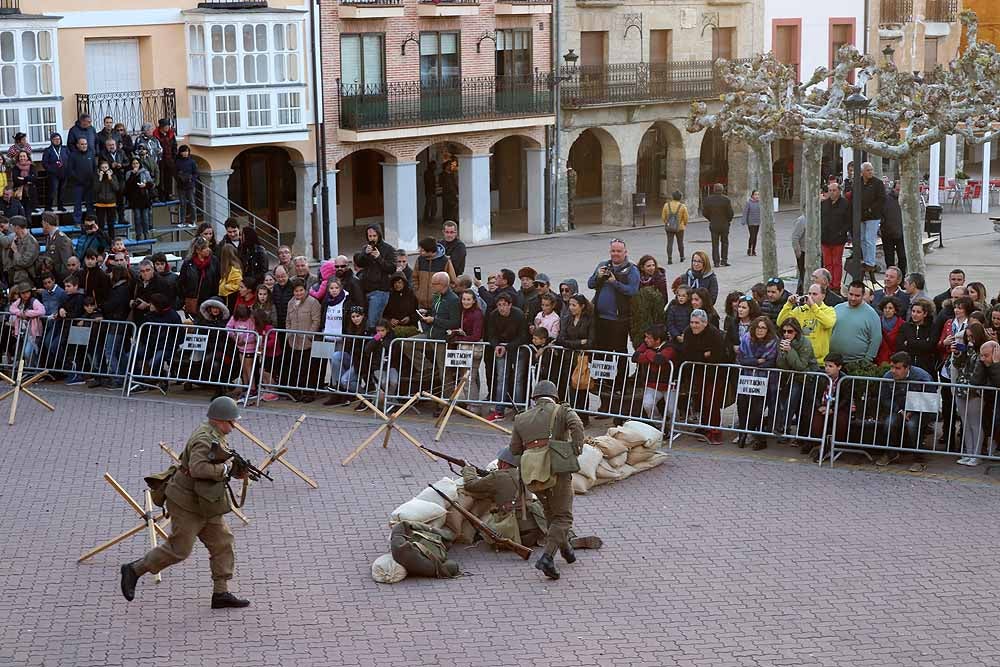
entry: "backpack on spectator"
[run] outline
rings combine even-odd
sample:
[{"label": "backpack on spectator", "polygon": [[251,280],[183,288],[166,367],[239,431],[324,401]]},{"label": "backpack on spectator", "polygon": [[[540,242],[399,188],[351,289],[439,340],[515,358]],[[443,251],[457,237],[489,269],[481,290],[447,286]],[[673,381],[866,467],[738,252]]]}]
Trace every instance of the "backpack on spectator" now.
[{"label": "backpack on spectator", "polygon": [[680,205],[679,203],[676,210],[669,210],[667,218],[664,223],[666,232],[674,233],[678,232],[680,228],[679,223],[679,215]]}]

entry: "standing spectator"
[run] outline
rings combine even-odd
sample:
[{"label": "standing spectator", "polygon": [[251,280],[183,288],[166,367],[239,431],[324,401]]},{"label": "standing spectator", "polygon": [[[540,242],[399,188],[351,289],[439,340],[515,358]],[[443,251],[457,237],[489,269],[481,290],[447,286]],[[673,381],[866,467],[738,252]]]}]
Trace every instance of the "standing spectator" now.
[{"label": "standing spectator", "polygon": [[727,323],[724,333],[725,341],[733,350],[734,358],[738,358],[739,351],[742,339],[751,333],[753,324],[761,315],[760,307],[750,295],[740,296],[736,304],[733,322],[728,322],[729,317],[727,315]]},{"label": "standing spectator", "polygon": [[[628,339],[631,317],[631,309],[630,298],[638,292],[639,284],[639,270],[628,259],[626,244],[621,239],[612,239],[609,245],[609,260],[599,263],[588,281],[588,287],[595,290],[594,300],[596,315],[595,349],[620,353],[627,352]],[[625,378],[625,357],[619,355],[617,377]],[[602,396],[602,412],[606,412],[611,396]]]},{"label": "standing spectator", "polygon": [[85,203],[88,213],[94,213],[94,175],[96,171],[96,164],[94,155],[90,148],[87,139],[81,136],[74,145],[75,149],[71,150],[66,172],[67,182],[72,189],[74,202],[74,208],[73,219],[76,224],[81,224],[83,217],[83,207]]},{"label": "standing spectator", "polygon": [[790,296],[787,302],[779,314],[777,322],[781,326],[784,321],[790,318],[797,320],[803,333],[809,340],[812,346],[817,362],[822,363],[830,349],[831,334],[837,320],[837,315],[833,308],[824,303],[823,296],[823,289],[819,284],[815,283],[810,286],[808,294],[803,297]]},{"label": "standing spectator", "polygon": [[683,408],[685,415],[696,411],[700,416],[700,422],[709,426],[705,436],[710,445],[722,445],[722,436],[718,428],[721,423],[721,409],[724,401],[723,388],[720,384],[728,376],[724,370],[720,373],[716,365],[725,362],[729,357],[721,331],[709,324],[707,314],[702,309],[696,309],[691,312],[689,325],[682,335],[683,341],[678,360],[682,365],[685,361],[694,363],[690,376],[682,375],[679,384],[679,391],[689,391],[688,399],[697,401],[694,405]]},{"label": "standing spectator", "polygon": [[985,314],[989,311],[990,305],[986,287],[983,283],[973,281],[966,284],[966,295],[973,301],[973,311],[979,311]]},{"label": "standing spectator", "polygon": [[219,260],[219,282],[215,293],[225,301],[231,312],[234,308],[240,284],[243,278],[242,267],[236,248],[231,245],[223,245]]},{"label": "standing spectator", "polygon": [[2,196],[2,200],[0,200],[0,214],[9,219],[16,217],[27,217],[27,214],[20,200],[15,197],[14,188],[13,184],[9,183],[3,187]]},{"label": "standing spectator", "polygon": [[905,320],[904,311],[896,298],[888,297],[880,302],[877,307],[881,311],[882,339],[875,361],[876,366],[888,363],[890,358],[899,348],[899,333]]},{"label": "standing spectator", "polygon": [[[799,434],[805,435],[808,431],[809,421],[801,409],[811,405],[815,394],[814,381],[800,374],[819,371],[818,364],[810,342],[803,334],[801,327],[796,319],[788,318],[779,326],[777,358],[776,362],[777,368],[796,372],[794,376],[782,382],[781,399],[778,403],[776,414],[775,432],[781,434],[789,433],[792,429],[792,423],[796,425]],[[806,454],[813,448],[811,443],[803,446],[802,454]],[[804,391],[808,387],[809,391],[805,402],[802,401]]]},{"label": "standing spectator", "polygon": [[[838,353],[829,353],[823,364],[828,381],[823,383],[824,392],[812,416],[808,432],[812,438],[823,438],[832,433],[837,440],[847,437],[851,414],[855,408],[851,399],[851,385],[846,385],[844,390],[839,387],[845,379],[844,360]],[[814,460],[818,461],[820,447],[810,444],[801,446],[800,453],[805,454],[807,445],[812,450],[816,450]],[[846,400],[837,400],[838,394],[842,395]]]},{"label": "standing spectator", "polygon": [[242,238],[241,228],[237,219],[233,217],[228,217],[224,223],[225,235],[217,245],[215,249],[215,253],[220,253],[223,245],[231,245],[238,250],[240,246]]},{"label": "standing spectator", "polygon": [[903,285],[905,291],[911,304],[916,300],[921,298],[929,300],[931,299],[930,295],[925,291],[925,280],[923,275],[919,273],[910,273],[905,279]]},{"label": "standing spectator", "polygon": [[66,262],[74,253],[72,240],[60,230],[58,223],[58,217],[51,213],[47,212],[42,214],[42,229],[45,236],[46,249],[44,255],[52,259],[55,276],[60,281],[67,275]]},{"label": "standing spectator", "polygon": [[677,348],[682,344],[682,336],[689,323],[690,314],[693,309],[690,303],[689,296],[690,288],[685,285],[678,285],[675,290],[675,297],[668,305],[665,312],[669,342]]},{"label": "standing spectator", "polygon": [[29,157],[32,153],[32,148],[25,133],[21,132],[14,133],[14,141],[8,149],[6,156],[8,162],[15,161],[18,153],[23,151],[28,153]]},{"label": "standing spectator", "polygon": [[871,305],[878,308],[883,300],[890,297],[895,298],[898,302],[897,312],[905,320],[909,311],[910,300],[908,295],[901,287],[904,273],[900,268],[890,265],[885,272],[884,283],[884,288],[875,291]]},{"label": "standing spectator", "polygon": [[183,302],[183,310],[193,318],[199,314],[199,305],[206,300],[218,294],[219,280],[219,264],[217,259],[212,253],[208,243],[203,237],[196,237],[192,244],[192,250],[190,255],[183,263],[180,270],[178,279],[179,295]]},{"label": "standing spectator", "polygon": [[319,278],[310,272],[308,261],[304,256],[300,255],[293,258],[294,274],[291,278],[301,280],[304,286],[309,289],[318,282]]},{"label": "standing spectator", "polygon": [[985,437],[988,443],[988,451],[992,453],[1000,442],[1000,422],[997,418],[997,411],[1000,406],[1000,394],[996,390],[1000,389],[1000,344],[993,340],[989,340],[981,346],[979,360],[976,365],[970,383],[974,386],[990,388],[983,392],[983,409],[981,421]]},{"label": "standing spectator", "polygon": [[141,326],[152,309],[152,295],[158,293],[166,294],[171,303],[175,302],[165,283],[156,273],[154,265],[151,261],[145,259],[140,262],[138,279],[132,283],[129,303],[131,314],[131,318],[137,327]]},{"label": "standing spectator", "polygon": [[419,331],[416,325],[418,303],[410,285],[403,273],[395,273],[390,278],[390,292],[388,300],[383,312],[383,317],[388,321],[394,336],[398,338],[415,336]]},{"label": "standing spectator", "polygon": [[843,273],[843,250],[852,229],[853,219],[851,204],[847,199],[841,196],[840,185],[835,181],[831,181],[828,185],[828,191],[825,195],[821,195],[820,214],[821,220],[821,245],[823,257],[823,266],[831,275],[829,287],[836,293],[840,292]]},{"label": "standing spectator", "polygon": [[521,307],[521,302],[520,295],[513,285],[516,278],[514,273],[511,269],[503,268],[494,277],[494,284],[493,289],[489,289],[489,278],[487,286],[483,286],[481,281],[476,281],[479,295],[487,303],[487,314],[495,308],[495,300],[501,294],[507,294],[510,298],[513,305],[519,308]]},{"label": "standing spectator", "polygon": [[645,333],[650,326],[664,321],[663,315],[669,296],[665,269],[659,266],[655,258],[650,255],[645,255],[640,258],[638,265],[639,271],[639,288],[636,295],[632,297],[630,306],[631,312],[630,335],[634,349],[645,339]]},{"label": "standing spectator", "polygon": [[114,124],[113,135],[117,136],[116,140],[119,147],[121,149],[125,152],[126,156],[132,156],[135,151],[135,146],[132,138],[128,133],[123,123],[119,122]]},{"label": "standing spectator", "polygon": [[565,322],[569,317],[569,302],[574,295],[579,293],[578,282],[574,279],[570,278],[559,283],[559,308],[561,323],[561,327],[565,327]]},{"label": "standing spectator", "polygon": [[98,164],[103,160],[109,164],[116,180],[120,185],[117,201],[117,219],[124,222],[124,186],[126,179],[126,173],[129,169],[129,156],[121,147],[119,142],[113,138],[109,138],[102,141],[98,156]]},{"label": "standing spectator", "polygon": [[811,278],[812,282],[818,284],[822,287],[824,298],[824,303],[832,308],[846,300],[840,295],[839,291],[835,292],[831,287],[832,278],[830,272],[824,268],[818,268],[812,273]]},{"label": "standing spectator", "polygon": [[57,131],[50,134],[50,145],[43,151],[42,162],[48,181],[48,201],[46,202],[48,210],[65,211],[63,189],[66,180],[66,172],[69,159],[69,152],[62,142],[62,137]]},{"label": "standing spectator", "polygon": [[152,195],[155,189],[155,182],[151,175],[138,157],[134,157],[129,161],[130,168],[127,174],[125,184],[125,193],[132,211],[135,239],[148,239],[152,225]]},{"label": "standing spectator", "polygon": [[89,249],[84,256],[82,274],[79,282],[81,290],[85,295],[93,297],[99,308],[105,302],[110,288],[110,280],[104,268],[100,265],[97,253]]},{"label": "standing spectator", "polygon": [[761,313],[771,318],[776,324],[778,315],[791,294],[786,290],[784,281],[780,278],[775,277],[769,279],[765,286],[766,297],[760,304]]},{"label": "standing spectator", "polygon": [[961,287],[965,285],[966,275],[963,269],[959,268],[955,268],[949,272],[949,288],[940,294],[934,297],[933,302],[935,308],[935,312],[939,312],[942,309],[944,301],[951,298],[951,291],[956,287]]},{"label": "standing spectator", "polygon": [[412,287],[413,283],[413,270],[408,263],[408,257],[406,251],[400,248],[396,250],[395,267],[395,272],[403,274],[406,279],[408,284]]},{"label": "standing spectator", "polygon": [[103,354],[105,367],[112,377],[94,379],[87,386],[104,386],[113,390],[122,388],[123,382],[119,378],[125,375],[129,349],[126,343],[126,323],[130,314],[130,273],[126,267],[113,267],[111,275],[111,286],[107,299],[101,308],[101,314],[104,320],[109,321],[103,347],[99,354]]},{"label": "standing spectator", "polygon": [[458,167],[457,161],[453,159],[448,159],[443,163],[441,172],[439,178],[439,182],[442,193],[442,216],[445,221],[459,221],[459,200]]},{"label": "standing spectator", "polygon": [[436,175],[437,165],[436,161],[430,160],[426,166],[423,175],[423,181],[424,203],[421,219],[425,225],[431,224],[437,214],[437,179]]},{"label": "standing spectator", "polygon": [[797,269],[797,283],[796,290],[799,294],[803,293],[804,289],[805,253],[806,221],[805,215],[800,215],[794,223],[791,238],[792,248],[796,259]]},{"label": "standing spectator", "polygon": [[341,284],[344,290],[348,292],[349,306],[360,306],[364,307],[367,302],[363,286],[356,276],[350,264],[350,260],[345,255],[340,255],[335,258],[334,263],[335,275],[337,279]]},{"label": "standing spectator", "polygon": [[432,303],[430,307],[423,311],[418,311],[417,315],[423,323],[423,332],[412,338],[414,342],[411,346],[404,346],[402,353],[408,359],[411,378],[421,382],[431,378],[431,390],[449,391],[445,387],[434,384],[438,382],[444,383],[446,367],[443,363],[448,335],[448,330],[460,329],[462,318],[460,300],[450,288],[453,277],[442,270],[431,276]]},{"label": "standing spectator", "polygon": [[537,276],[537,271],[531,267],[526,266],[521,268],[518,272],[517,276],[521,284],[521,288],[518,292],[519,304],[524,313],[527,322],[532,322],[535,316],[540,310],[539,300],[540,296],[535,286],[535,280]]},{"label": "standing spectator", "polygon": [[686,205],[682,203],[682,193],[675,190],[671,196],[671,200],[665,203],[661,213],[661,218],[665,228],[668,265],[672,264],[674,242],[676,241],[679,255],[679,260],[682,264],[685,260],[683,240],[685,230],[689,220],[689,213]]},{"label": "standing spectator", "polygon": [[118,196],[122,185],[115,175],[109,163],[101,159],[98,166],[98,171],[93,180],[93,188],[94,204],[98,225],[104,227],[109,238],[115,238],[115,228]]},{"label": "standing spectator", "polygon": [[274,269],[275,284],[271,292],[275,308],[275,326],[279,329],[286,329],[286,322],[287,306],[292,296],[292,285],[287,271],[284,267],[280,265]]},{"label": "standing spectator", "polygon": [[[938,354],[942,361],[939,371],[939,375],[942,381],[950,384],[953,380],[952,370],[954,366],[954,357],[962,351],[961,347],[965,338],[965,331],[970,322],[969,317],[972,311],[972,303],[970,298],[962,296],[954,299],[951,305],[953,309],[953,316],[945,321],[940,330],[938,342]],[[941,387],[942,403],[941,420],[944,426],[938,443],[943,444],[950,442],[954,429],[954,412],[952,408],[953,397],[949,387]]]},{"label": "standing spectator", "polygon": [[906,274],[907,262],[903,238],[902,215],[899,199],[900,187],[900,181],[895,181],[885,199],[882,213],[880,233],[886,266],[898,265],[901,275]]},{"label": "standing spectator", "polygon": [[544,328],[553,339],[557,338],[560,330],[560,319],[559,314],[555,311],[556,297],[551,294],[544,294],[540,300],[541,308],[529,325],[529,332],[533,332],[535,328]]},{"label": "standing spectator", "polygon": [[161,201],[170,201],[173,197],[173,187],[176,174],[175,162],[177,154],[177,144],[175,130],[171,127],[170,120],[160,118],[157,129],[152,132],[152,137],[156,139],[160,146],[160,158],[159,165],[161,190],[160,195]]},{"label": "standing spectator", "polygon": [[471,350],[473,354],[473,359],[469,374],[465,396],[477,401],[480,397],[480,369],[484,353],[484,346],[468,344],[481,342],[485,335],[485,314],[480,307],[478,295],[472,289],[466,289],[460,293],[461,317],[460,328],[448,332],[449,340],[458,345],[459,349]]},{"label": "standing spectator", "polygon": [[195,226],[197,215],[195,206],[195,190],[199,174],[197,165],[191,155],[190,148],[186,145],[182,145],[178,150],[174,166],[180,203],[179,208],[179,225]]},{"label": "standing spectator", "polygon": [[283,245],[278,248],[277,255],[277,266],[283,267],[290,276],[294,270],[293,263],[293,256],[290,246]]},{"label": "standing spectator", "polygon": [[0,237],[0,249],[3,255],[3,266],[7,273],[8,285],[16,285],[22,283],[34,284],[35,274],[35,265],[39,255],[39,243],[29,231],[27,219],[21,216],[17,216],[10,220],[14,230],[13,235],[8,237]]},{"label": "standing spectator", "polygon": [[467,249],[465,244],[459,237],[458,225],[453,220],[446,220],[443,225],[443,244],[445,253],[450,259],[456,274],[460,275],[465,273],[467,254]]},{"label": "standing spectator", "polygon": [[744,210],[743,222],[748,228],[749,236],[747,254],[749,256],[757,256],[757,242],[761,221],[761,214],[759,194],[758,190],[753,190],[751,193]]},{"label": "standing spectator", "polygon": [[80,145],[78,140],[83,139],[86,141],[84,150],[91,159],[95,159],[99,146],[96,130],[92,127],[92,117],[88,114],[82,114],[67,134],[67,145],[71,147]]},{"label": "standing spectator", "polygon": [[693,310],[701,310],[705,311],[709,324],[716,328],[720,328],[720,317],[715,308],[711,303],[708,292],[703,288],[691,289],[688,296]]},{"label": "standing spectator", "polygon": [[712,248],[712,257],[714,265],[724,267],[729,266],[728,259],[730,223],[735,215],[730,200],[724,195],[725,187],[718,183],[713,186],[711,195],[705,199],[702,205],[703,215],[708,219],[711,236]]},{"label": "standing spectator", "polygon": [[156,201],[159,197],[159,187],[160,181],[158,161],[151,156],[146,145],[139,145],[135,153],[135,157],[139,159],[141,165],[150,175],[153,182],[153,186],[148,193],[151,201]]},{"label": "standing spectator", "polygon": [[876,244],[886,196],[885,185],[880,179],[875,178],[873,165],[869,162],[864,162],[861,167],[862,178],[856,190],[852,196],[861,196],[862,238],[861,242],[864,267],[864,271],[874,271],[876,267]]},{"label": "standing spectator", "polygon": [[171,267],[166,257],[165,253],[158,252],[153,254],[150,258],[153,263],[155,273],[163,285],[164,292],[169,298],[174,307],[179,309],[181,306],[178,296],[178,286],[179,274],[172,271]]},{"label": "standing spectator", "polygon": [[154,126],[150,123],[146,122],[142,124],[140,134],[137,138],[134,145],[136,153],[143,162],[143,164],[154,178],[156,182],[158,190],[153,196],[157,198],[159,194],[161,185],[160,174],[160,162],[162,158],[163,150],[159,140],[154,135]]},{"label": "standing spectator", "polygon": [[859,279],[849,284],[847,302],[839,304],[834,308],[837,324],[833,327],[829,351],[841,354],[848,365],[854,362],[872,362],[877,356],[882,340],[882,327],[878,313],[864,301],[865,286]]},{"label": "standing spectator", "polygon": [[[569,314],[568,319],[560,325],[560,330],[556,343],[561,347],[576,351],[587,350],[594,346],[595,322],[592,305],[583,294],[575,294],[569,300],[566,310]],[[588,410],[589,394],[585,386],[572,386],[573,370],[583,357],[576,354],[563,354],[564,367],[559,375],[563,378],[568,378],[570,382],[570,402],[575,410]],[[580,414],[585,426],[589,425],[589,415]]]},{"label": "standing spectator", "polygon": [[102,128],[97,134],[98,145],[100,149],[108,139],[113,139],[117,144],[121,139],[121,135],[114,131],[115,122],[112,116],[105,116],[102,121]]},{"label": "standing spectator", "polygon": [[367,296],[367,306],[368,326],[374,328],[378,320],[382,318],[385,307],[388,302],[391,288],[390,279],[395,272],[396,250],[383,239],[381,228],[376,224],[369,224],[366,229],[367,242],[358,253],[354,254],[354,263],[362,272],[361,286]]},{"label": "standing spectator", "polygon": [[1000,340],[1000,305],[995,305],[987,312],[987,321],[986,332],[990,339],[995,341]]},{"label": "standing spectator", "polygon": [[21,331],[23,326],[26,334],[22,357],[32,364],[39,351],[39,345],[43,330],[43,319],[45,315],[45,309],[42,303],[33,297],[33,292],[30,282],[18,282],[15,289],[18,298],[10,304],[9,311],[14,317],[12,324],[14,331]]},{"label": "standing spectator", "polygon": [[13,186],[15,195],[20,202],[25,211],[29,214],[33,213],[37,204],[37,174],[29,152],[21,150],[17,153],[14,162],[9,171],[9,183]]},{"label": "standing spectator", "polygon": [[456,275],[453,265],[445,253],[443,245],[439,243],[432,237],[426,237],[418,242],[420,255],[416,262],[413,277],[414,290],[420,307],[426,309],[430,309],[432,304],[432,292],[431,285],[434,274],[440,272],[447,272],[454,283]]},{"label": "standing spectator", "polygon": [[527,327],[523,312],[512,305],[510,294],[502,293],[496,297],[496,308],[487,316],[487,338],[489,345],[488,375],[492,378],[494,409],[486,418],[491,421],[503,420],[506,403],[518,403],[516,378],[511,382],[511,375],[516,371],[514,365],[517,360],[517,348],[527,341]]},{"label": "standing spectator", "polygon": [[988,339],[982,325],[973,321],[953,344],[950,373],[954,386],[952,390],[957,414],[962,423],[962,451],[965,455],[956,462],[961,465],[974,466],[979,465],[983,439],[983,430],[981,416],[983,412],[983,392],[973,387],[973,379],[979,360],[980,350]]},{"label": "standing spectator", "polygon": [[[290,387],[312,387],[316,385],[318,366],[310,354],[314,338],[312,334],[288,334],[285,340],[284,369],[287,375],[285,380]],[[317,332],[321,330],[321,304],[308,294],[305,284],[297,278],[292,280],[293,295],[287,306],[286,328],[294,331]],[[312,391],[292,393],[292,398],[304,403],[312,402],[316,395]]]},{"label": "standing spectator", "polygon": [[75,245],[76,256],[81,262],[85,254],[88,250],[93,250],[99,255],[106,253],[111,244],[110,240],[100,228],[94,215],[90,213],[84,217],[83,224],[83,234],[77,237]]},{"label": "standing spectator", "polygon": [[[770,373],[766,370],[777,367],[778,341],[770,319],[759,315],[752,320],[746,333],[741,336],[736,356],[737,363],[749,369],[740,371],[741,377],[767,378],[766,396],[737,395],[737,409],[740,419],[740,427],[746,430],[771,432],[776,414],[776,403],[779,375]],[[753,436],[749,440],[753,450],[761,450],[767,447],[766,438]],[[749,444],[745,433],[739,436],[737,445],[741,448]]]},{"label": "standing spectator", "polygon": [[238,251],[244,276],[252,277],[258,284],[262,282],[268,270],[268,261],[266,253],[258,238],[258,234],[256,229],[248,225],[241,231],[241,239]]},{"label": "standing spectator", "polygon": [[692,289],[705,288],[709,293],[711,305],[715,306],[719,292],[718,278],[713,272],[711,263],[706,253],[702,251],[696,251],[692,254],[690,267],[684,275],[683,283]]}]

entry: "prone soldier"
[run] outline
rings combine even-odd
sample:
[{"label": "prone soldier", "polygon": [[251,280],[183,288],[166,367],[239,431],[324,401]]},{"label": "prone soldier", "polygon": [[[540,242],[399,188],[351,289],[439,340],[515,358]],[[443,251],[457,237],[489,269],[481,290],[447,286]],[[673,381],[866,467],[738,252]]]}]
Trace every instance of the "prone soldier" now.
[{"label": "prone soldier", "polygon": [[171,521],[171,531],[168,539],[139,560],[121,565],[121,591],[126,600],[133,601],[137,580],[146,573],[156,573],[187,558],[191,553],[195,538],[199,539],[209,551],[213,583],[212,608],[247,607],[250,601],[237,597],[228,591],[228,581],[232,578],[234,569],[234,537],[222,516],[232,510],[227,482],[230,478],[243,479],[249,474],[238,461],[226,462],[232,455],[226,448],[226,437],[233,429],[233,422],[240,418],[238,406],[232,398],[224,396],[213,400],[209,406],[206,421],[193,432],[180,456],[180,467],[167,480],[165,486],[165,506]]}]

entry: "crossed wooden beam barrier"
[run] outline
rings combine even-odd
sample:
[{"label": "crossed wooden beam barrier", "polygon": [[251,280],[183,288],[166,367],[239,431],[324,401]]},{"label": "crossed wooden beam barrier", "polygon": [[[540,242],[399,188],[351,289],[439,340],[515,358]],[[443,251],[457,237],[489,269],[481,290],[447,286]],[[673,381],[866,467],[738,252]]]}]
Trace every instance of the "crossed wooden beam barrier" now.
[{"label": "crossed wooden beam barrier", "polygon": [[90,550],[79,557],[77,562],[83,562],[138,533],[144,530],[150,531],[150,543],[155,547],[157,536],[167,540],[168,536],[159,522],[167,523],[169,519],[164,511],[153,516],[152,501],[148,491],[146,493],[146,508],[144,509],[109,473],[104,473],[104,479],[126,502],[142,519],[141,523]]},{"label": "crossed wooden beam barrier", "polygon": [[[449,409],[462,415],[480,422],[507,435],[511,434],[510,430],[494,422],[489,421],[481,416],[447,400],[434,395],[424,390],[421,395],[426,399],[431,400],[449,408]],[[444,425],[438,431],[435,441],[438,441]]]},{"label": "crossed wooden beam barrier", "polygon": [[355,396],[378,417],[384,422],[350,454],[342,461],[342,465],[346,466],[355,458],[373,441],[381,434],[385,433],[382,445],[386,449],[391,435],[394,429],[419,451],[433,461],[438,459],[423,448],[422,444],[403,427],[397,423],[398,419],[415,404],[421,395],[418,391],[390,416],[384,413],[362,395],[356,394]]},{"label": "crossed wooden beam barrier", "polygon": [[286,434],[273,449],[244,427],[238,422],[233,423],[235,429],[263,450],[266,455],[264,459],[258,467],[261,470],[265,470],[274,463],[279,462],[313,489],[318,488],[318,483],[294,465],[288,461],[284,457],[288,450],[288,442],[294,434],[306,419],[306,415],[302,413]]},{"label": "crossed wooden beam barrier", "polygon": [[48,371],[44,370],[26,380],[24,378],[24,362],[22,358],[18,364],[17,372],[14,379],[0,371],[0,379],[13,387],[0,395],[0,402],[12,396],[12,402],[7,425],[14,425],[20,396],[23,393],[50,411],[55,412],[55,407],[28,388],[48,375]]}]

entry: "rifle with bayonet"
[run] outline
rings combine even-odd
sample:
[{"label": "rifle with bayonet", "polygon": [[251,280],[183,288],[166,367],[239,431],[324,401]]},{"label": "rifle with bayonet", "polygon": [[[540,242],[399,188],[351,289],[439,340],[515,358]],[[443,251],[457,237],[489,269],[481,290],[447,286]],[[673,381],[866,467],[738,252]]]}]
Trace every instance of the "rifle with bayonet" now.
[{"label": "rifle with bayonet", "polygon": [[467,509],[463,507],[438,489],[432,484],[427,485],[445,500],[457,511],[471,523],[474,527],[482,536],[498,546],[504,547],[514,552],[524,560],[528,560],[532,553],[532,549],[528,547],[508,539],[491,528]]},{"label": "rifle with bayonet", "polygon": [[431,454],[461,468],[468,466],[475,468],[476,472],[479,477],[484,477],[490,474],[489,471],[482,469],[467,462],[466,460],[454,457],[438,451],[436,451],[421,445],[421,449],[422,449]]}]

